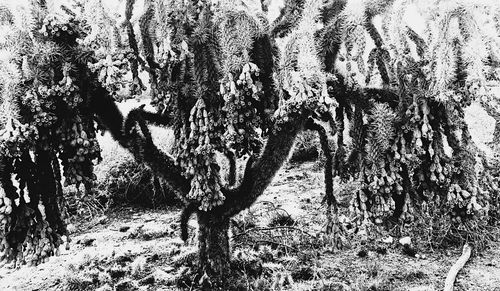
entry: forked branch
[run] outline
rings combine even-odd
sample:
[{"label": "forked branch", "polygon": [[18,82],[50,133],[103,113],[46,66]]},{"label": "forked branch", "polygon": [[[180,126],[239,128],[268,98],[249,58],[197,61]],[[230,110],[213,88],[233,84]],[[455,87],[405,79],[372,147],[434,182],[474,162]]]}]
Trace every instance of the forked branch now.
[{"label": "forked branch", "polygon": [[270,184],[276,174],[287,159],[292,148],[296,137],[303,128],[307,116],[299,116],[298,118],[288,121],[285,125],[281,125],[282,129],[275,133],[270,133],[266,144],[263,149],[261,154],[254,163],[251,161],[247,163],[247,167],[241,184],[238,188],[222,191],[226,197],[225,203],[213,210],[227,217],[231,217],[243,210],[251,206]]},{"label": "forked branch", "polygon": [[[141,108],[133,109],[125,119],[108,93],[102,88],[94,92],[91,105],[95,113],[117,141],[132,153],[136,159],[145,163],[155,172],[162,176],[166,183],[181,200],[187,203],[185,199],[190,190],[190,181],[182,175],[182,169],[175,164],[174,158],[158,149],[154,144],[146,122],[149,119],[153,119],[153,114],[147,113]],[[281,125],[282,129],[275,133],[271,133],[260,157],[253,163],[253,157],[249,160],[241,183],[238,187],[222,190],[226,198],[224,204],[211,210],[224,217],[231,217],[252,205],[268,186],[289,155],[297,135],[303,128],[308,115],[304,114]]]},{"label": "forked branch", "polygon": [[92,97],[92,107],[95,113],[101,121],[111,133],[114,139],[131,152],[137,160],[145,163],[155,172],[163,178],[174,193],[183,201],[190,189],[190,181],[183,176],[181,168],[175,164],[174,158],[158,149],[154,144],[148,127],[146,123],[146,119],[151,118],[153,114],[145,114],[142,108],[135,109],[130,112],[125,120],[115,103],[112,97],[108,95],[105,89],[101,88]]}]

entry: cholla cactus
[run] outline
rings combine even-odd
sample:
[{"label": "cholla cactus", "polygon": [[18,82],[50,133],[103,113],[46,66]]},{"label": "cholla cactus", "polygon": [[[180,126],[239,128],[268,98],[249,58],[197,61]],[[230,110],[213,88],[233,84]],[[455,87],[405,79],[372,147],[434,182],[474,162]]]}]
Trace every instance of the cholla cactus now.
[{"label": "cholla cactus", "polygon": [[[1,106],[6,120],[2,121],[0,139],[0,186],[2,190],[2,238],[0,259],[5,262],[12,261],[15,265],[24,264],[38,264],[47,260],[50,256],[58,253],[58,246],[68,241],[65,226],[67,217],[62,194],[62,172],[65,185],[73,185],[90,184],[96,178],[93,172],[93,162],[100,159],[100,149],[95,138],[96,131],[91,114],[88,108],[88,97],[93,85],[80,83],[91,74],[81,56],[89,53],[79,49],[77,40],[83,36],[81,23],[71,14],[49,14],[46,6],[33,2],[31,15],[22,17],[10,24],[11,33],[2,49],[2,72]],[[31,25],[18,27],[18,23],[28,23]]]},{"label": "cholla cactus", "polygon": [[[144,1],[143,13],[138,18],[141,47],[135,40],[132,12],[134,0],[127,0],[124,23],[129,40],[132,77],[137,85],[139,64],[149,73],[152,100],[159,113],[148,112],[141,108],[134,109],[124,119],[111,98],[118,70],[128,71],[121,57],[96,55],[82,42],[75,41],[86,36],[71,16],[67,22],[58,18],[32,17],[30,28],[19,33],[21,40],[12,52],[20,80],[29,86],[20,88],[17,95],[20,117],[5,136],[25,148],[17,150],[20,155],[6,154],[8,164],[19,158],[27,165],[32,165],[31,157],[26,149],[34,144],[40,158],[39,169],[54,174],[56,183],[45,185],[56,193],[30,193],[31,209],[57,227],[54,236],[41,221],[36,236],[49,237],[48,248],[35,248],[35,254],[51,254],[51,247],[61,242],[59,234],[64,233],[54,198],[60,191],[59,164],[54,154],[63,160],[63,172],[68,185],[92,181],[92,161],[100,158],[91,114],[95,114],[120,143],[160,175],[186,206],[181,217],[182,232],[187,237],[187,221],[193,212],[198,213],[201,286],[213,289],[223,286],[229,267],[228,231],[230,218],[251,205],[263,193],[287,158],[297,135],[304,127],[318,132],[325,157],[325,190],[328,207],[337,208],[333,191],[333,175],[357,181],[350,208],[363,222],[381,223],[390,216],[409,223],[430,204],[457,223],[486,223],[489,213],[488,206],[497,188],[486,166],[478,170],[479,153],[472,141],[463,116],[463,107],[477,98],[496,109],[487,85],[494,80],[491,67],[498,63],[498,13],[488,10],[495,3],[485,2],[471,4],[465,1],[354,0],[344,1],[285,1],[280,16],[270,24],[258,7],[230,6],[223,2],[199,0]],[[250,155],[240,185],[232,185],[221,178],[215,152],[225,153],[228,157]],[[148,122],[173,127],[176,141],[173,156],[162,152],[154,145]],[[12,203],[17,195],[6,177],[2,182],[9,210],[32,218],[33,212]],[[425,29],[421,31],[404,22],[406,11],[414,8],[421,12]],[[24,248],[8,243],[7,257],[20,256]],[[335,152],[331,149],[326,128],[318,120],[328,123],[335,138]],[[343,137],[347,122],[353,142],[349,144]],[[449,157],[444,150],[445,140],[453,151]],[[25,171],[18,177],[28,181],[30,171]],[[416,9],[431,3],[436,10]],[[23,137],[34,143],[22,144]],[[7,167],[7,178],[14,169]]]}]

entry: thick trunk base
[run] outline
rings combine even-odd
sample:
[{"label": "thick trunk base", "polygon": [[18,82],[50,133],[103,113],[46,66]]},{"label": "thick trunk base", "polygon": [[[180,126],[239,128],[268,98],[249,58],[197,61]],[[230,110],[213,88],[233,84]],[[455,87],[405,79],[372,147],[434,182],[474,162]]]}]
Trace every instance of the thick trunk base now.
[{"label": "thick trunk base", "polygon": [[228,231],[229,229],[229,218],[221,218],[209,213],[198,213],[199,231],[199,249],[200,271],[200,278],[198,282],[200,286],[203,290],[227,290],[228,278],[230,278],[230,252]]}]

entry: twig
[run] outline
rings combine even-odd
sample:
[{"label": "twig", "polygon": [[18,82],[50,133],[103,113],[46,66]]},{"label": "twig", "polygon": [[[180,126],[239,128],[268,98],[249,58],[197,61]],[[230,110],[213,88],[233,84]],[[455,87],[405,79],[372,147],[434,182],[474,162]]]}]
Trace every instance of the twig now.
[{"label": "twig", "polygon": [[284,243],[268,240],[262,239],[257,240],[253,241],[254,244],[264,243],[270,245],[272,245],[281,246],[285,248],[285,251],[287,251],[287,249],[290,249],[298,253],[302,253],[303,254],[304,252],[297,248],[291,246]]},{"label": "twig", "polygon": [[445,286],[443,290],[444,291],[453,291],[453,287],[454,285],[455,279],[458,273],[464,266],[469,259],[471,255],[471,248],[467,242],[463,247],[463,251],[461,256],[460,257],[450,269],[446,278],[445,282]]},{"label": "twig", "polygon": [[234,240],[239,237],[249,233],[250,232],[266,231],[273,230],[280,230],[284,229],[291,230],[295,230],[307,235],[311,237],[315,237],[313,235],[301,229],[295,227],[287,226],[277,226],[275,227],[256,227],[248,229],[241,233],[234,235],[232,239]]}]

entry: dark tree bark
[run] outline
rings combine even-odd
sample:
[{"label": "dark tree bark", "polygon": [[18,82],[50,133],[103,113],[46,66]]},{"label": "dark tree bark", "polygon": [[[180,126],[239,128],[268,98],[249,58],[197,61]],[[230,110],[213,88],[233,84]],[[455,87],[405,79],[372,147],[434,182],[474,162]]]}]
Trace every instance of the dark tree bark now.
[{"label": "dark tree bark", "polygon": [[200,212],[198,215],[199,230],[198,230],[200,270],[202,276],[206,276],[201,278],[202,286],[211,290],[219,289],[224,290],[225,281],[230,273],[230,252],[228,232],[229,228],[229,218],[219,217],[221,216],[208,212]]},{"label": "dark tree bark", "polygon": [[232,151],[228,150],[224,153],[224,154],[228,160],[229,164],[228,181],[229,186],[233,186],[235,184],[236,180],[236,157],[234,153]]}]

